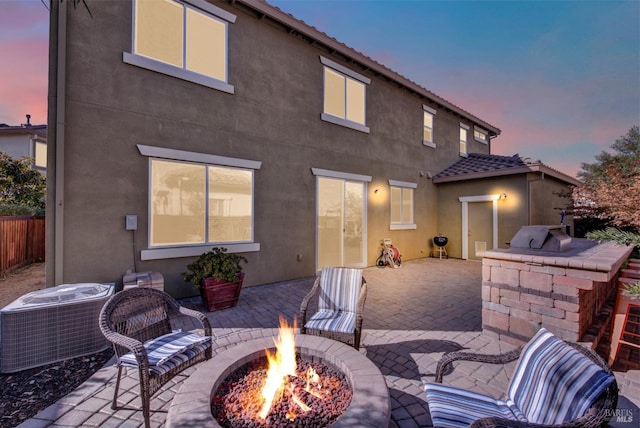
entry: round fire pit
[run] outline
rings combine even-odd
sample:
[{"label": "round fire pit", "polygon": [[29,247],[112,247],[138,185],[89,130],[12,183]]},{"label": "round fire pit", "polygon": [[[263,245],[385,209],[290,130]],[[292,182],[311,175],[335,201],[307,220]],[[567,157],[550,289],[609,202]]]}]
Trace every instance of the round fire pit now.
[{"label": "round fire pit", "polygon": [[[389,396],[385,380],[378,368],[370,360],[348,345],[321,337],[296,334],[295,339],[297,352],[301,355],[326,361],[342,371],[352,387],[353,394],[349,407],[336,421],[331,427],[387,426],[390,418]],[[227,376],[242,366],[257,359],[264,357],[266,348],[273,351],[275,347],[272,335],[243,342],[224,351],[201,365],[184,383],[174,398],[169,410],[166,423],[167,427],[197,426],[202,427],[220,427],[211,412],[211,402],[212,396]]]}]

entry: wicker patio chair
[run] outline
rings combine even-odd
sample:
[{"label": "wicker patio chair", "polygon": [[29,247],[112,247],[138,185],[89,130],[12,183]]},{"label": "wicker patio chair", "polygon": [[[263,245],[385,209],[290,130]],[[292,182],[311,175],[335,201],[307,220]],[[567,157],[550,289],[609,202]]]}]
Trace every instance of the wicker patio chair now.
[{"label": "wicker patio chair", "polygon": [[[320,275],[316,280],[311,290],[303,300],[300,308],[301,328],[301,333],[319,335],[351,344],[355,349],[359,350],[362,328],[364,306],[367,294],[367,285],[361,269],[341,268],[323,268]],[[310,300],[319,293],[317,311],[311,317],[307,318]]]},{"label": "wicker patio chair", "polygon": [[[204,314],[182,307],[169,295],[162,291],[146,287],[136,287],[115,294],[104,304],[99,317],[99,325],[103,334],[113,345],[117,360],[118,371],[112,405],[112,409],[118,409],[117,398],[123,368],[129,367],[138,369],[143,414],[146,428],[150,427],[150,398],[168,381],[184,369],[204,360],[210,359],[212,355],[211,330],[210,322]],[[171,331],[171,317],[180,315],[197,318],[203,326],[204,336],[193,333]]]},{"label": "wicker patio chair", "polygon": [[[581,427],[604,427],[615,412],[618,398],[618,387],[613,373],[601,357],[592,350],[577,344],[562,341],[543,328],[523,347],[501,355],[487,355],[464,352],[455,352],[444,355],[437,365],[434,382],[425,382],[425,391],[434,427]],[[500,400],[475,392],[441,384],[444,374],[450,370],[452,362],[460,360],[502,364],[519,359],[504,400]]]}]

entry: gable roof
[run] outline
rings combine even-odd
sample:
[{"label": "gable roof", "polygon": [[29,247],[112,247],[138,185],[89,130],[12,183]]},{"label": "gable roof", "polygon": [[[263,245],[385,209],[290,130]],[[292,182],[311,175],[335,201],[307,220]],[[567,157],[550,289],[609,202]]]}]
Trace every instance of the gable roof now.
[{"label": "gable roof", "polygon": [[504,156],[487,154],[471,153],[465,158],[463,158],[437,174],[433,178],[433,183],[442,183],[517,174],[522,174],[532,172],[538,172],[549,175],[557,179],[573,185],[579,185],[580,181],[544,164],[539,160],[532,160],[528,158],[524,158],[516,154],[512,156]]},{"label": "gable roof", "polygon": [[363,72],[369,72],[382,79],[392,83],[429,101],[437,107],[450,111],[464,118],[488,131],[491,137],[501,134],[501,130],[467,111],[457,106],[414,82],[358,51],[348,46],[276,7],[269,4],[264,0],[236,0],[231,3],[235,6],[246,11],[251,11],[260,19],[268,19],[285,30],[290,34],[313,45],[346,62],[351,66],[359,68]]}]

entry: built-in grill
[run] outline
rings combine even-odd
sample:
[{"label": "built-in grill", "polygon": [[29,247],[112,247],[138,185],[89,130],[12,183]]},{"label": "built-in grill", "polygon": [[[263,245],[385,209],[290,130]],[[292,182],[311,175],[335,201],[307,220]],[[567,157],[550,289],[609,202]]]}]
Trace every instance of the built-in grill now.
[{"label": "built-in grill", "polygon": [[563,252],[571,249],[572,238],[563,230],[563,226],[559,225],[535,225],[531,226],[523,226],[512,239],[510,243],[510,248],[527,249],[533,249],[556,252]]}]

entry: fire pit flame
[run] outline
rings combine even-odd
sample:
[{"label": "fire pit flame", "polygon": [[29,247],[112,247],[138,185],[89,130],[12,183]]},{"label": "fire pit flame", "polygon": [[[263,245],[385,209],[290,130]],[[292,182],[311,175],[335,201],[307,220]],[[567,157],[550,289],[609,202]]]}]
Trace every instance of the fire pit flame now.
[{"label": "fire pit flame", "polygon": [[288,376],[296,376],[297,365],[296,362],[295,331],[297,324],[295,318],[292,327],[281,315],[280,318],[279,336],[273,340],[276,347],[275,355],[266,349],[266,354],[268,362],[268,370],[265,385],[261,392],[264,402],[258,416],[264,420],[268,415],[274,401],[277,397],[281,395]]}]

